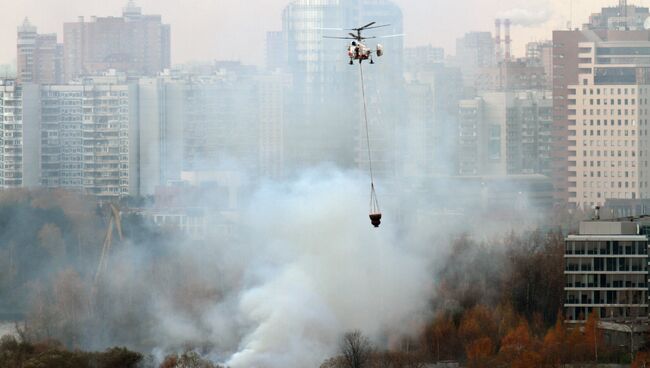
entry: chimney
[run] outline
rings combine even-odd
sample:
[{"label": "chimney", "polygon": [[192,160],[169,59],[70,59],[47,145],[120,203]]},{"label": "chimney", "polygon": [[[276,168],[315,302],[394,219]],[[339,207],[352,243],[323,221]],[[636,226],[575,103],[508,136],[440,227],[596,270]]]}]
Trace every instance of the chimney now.
[{"label": "chimney", "polygon": [[502,51],[501,30],[501,20],[496,18],[495,23],[495,50],[496,62],[497,64],[501,62],[502,60]]},{"label": "chimney", "polygon": [[511,57],[511,46],[510,27],[511,23],[510,19],[505,19],[504,21],[505,35],[505,59],[506,61],[510,61]]}]

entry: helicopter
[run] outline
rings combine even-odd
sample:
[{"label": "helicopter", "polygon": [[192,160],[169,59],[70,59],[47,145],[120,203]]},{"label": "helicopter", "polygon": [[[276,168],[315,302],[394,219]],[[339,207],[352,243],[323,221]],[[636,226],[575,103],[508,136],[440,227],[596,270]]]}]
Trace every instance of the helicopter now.
[{"label": "helicopter", "polygon": [[376,36],[366,37],[362,36],[362,31],[390,26],[390,24],[380,25],[375,26],[376,22],[371,22],[362,27],[346,29],[336,28],[322,28],[328,30],[353,31],[356,33],[349,32],[347,37],[340,37],[324,36],[324,38],[333,39],[341,39],[352,40],[347,49],[348,56],[350,59],[348,64],[353,65],[355,60],[361,63],[366,60],[370,60],[370,64],[374,64],[373,54],[380,58],[384,53],[384,49],[381,44],[377,44],[376,49],[374,50],[364,44],[363,40],[380,38],[401,37],[403,34],[380,36]]}]

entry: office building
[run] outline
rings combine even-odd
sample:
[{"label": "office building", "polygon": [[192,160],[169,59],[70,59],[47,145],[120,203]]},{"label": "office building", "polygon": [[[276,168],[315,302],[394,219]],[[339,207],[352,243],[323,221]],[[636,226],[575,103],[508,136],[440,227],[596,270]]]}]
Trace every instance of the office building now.
[{"label": "office building", "polygon": [[640,221],[618,220],[598,220],[581,222],[578,234],[567,236],[565,244],[565,293],[564,312],[566,320],[570,322],[583,321],[594,310],[603,322],[617,322],[626,324],[648,320],[648,224]]},{"label": "office building", "polygon": [[548,175],[550,171],[550,137],[552,102],[550,93],[543,91],[522,91],[518,92],[485,92],[472,99],[464,99],[459,102],[459,124],[457,154],[459,175],[495,175],[540,174]]},{"label": "office building", "polygon": [[[569,151],[572,144],[569,140],[570,134],[570,123],[569,98],[569,86],[578,84],[580,71],[579,42],[596,42],[617,41],[621,42],[632,41],[650,41],[650,32],[644,29],[624,30],[614,24],[604,27],[602,22],[595,22],[593,15],[592,17],[593,24],[587,24],[580,30],[553,31],[553,66],[552,70],[553,102],[553,123],[552,136],[553,140],[552,159],[552,174],[555,191],[556,204],[562,206],[569,205],[569,198],[575,194],[575,184],[569,181],[570,173]],[[608,11],[606,7],[600,14],[607,14]]]},{"label": "office building", "polygon": [[589,23],[585,24],[584,28],[592,29],[596,30],[600,29],[621,30],[646,30],[645,22],[650,15],[648,7],[641,7],[630,4],[625,0],[619,0],[618,6],[614,6],[602,8],[600,13],[595,13],[590,16]]},{"label": "office building", "polygon": [[650,198],[650,190],[647,183],[650,179],[650,173],[647,165],[650,146],[650,139],[647,135],[648,114],[648,97],[650,93],[650,59],[645,51],[650,50],[650,41],[627,42],[611,41],[579,43],[579,82],[569,86],[568,104],[569,114],[569,202],[576,206],[586,208],[597,205],[602,206],[607,199],[641,199]]}]

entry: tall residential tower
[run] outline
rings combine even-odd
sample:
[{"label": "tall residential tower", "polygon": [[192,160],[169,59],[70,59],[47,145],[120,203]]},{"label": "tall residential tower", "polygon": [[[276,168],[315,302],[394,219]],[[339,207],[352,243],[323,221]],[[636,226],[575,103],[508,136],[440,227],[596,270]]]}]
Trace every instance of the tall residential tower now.
[{"label": "tall residential tower", "polygon": [[63,77],[63,48],[62,44],[57,43],[57,34],[38,34],[36,27],[31,24],[26,17],[23,23],[17,30],[17,82],[22,83],[53,84],[60,83]]}]

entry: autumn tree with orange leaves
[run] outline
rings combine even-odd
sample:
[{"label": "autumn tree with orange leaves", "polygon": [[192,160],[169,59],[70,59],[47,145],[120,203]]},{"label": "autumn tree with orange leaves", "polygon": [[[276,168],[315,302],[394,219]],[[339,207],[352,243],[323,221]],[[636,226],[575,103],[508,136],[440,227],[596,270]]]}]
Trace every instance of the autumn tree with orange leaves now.
[{"label": "autumn tree with orange leaves", "polygon": [[643,352],[637,352],[635,359],[632,363],[631,368],[650,368],[650,352],[641,351]]},{"label": "autumn tree with orange leaves", "polygon": [[522,318],[516,328],[508,333],[502,340],[498,356],[500,361],[508,366],[515,368],[536,367],[541,366],[542,361],[542,357],[539,351],[539,342],[531,333],[527,321]]}]

